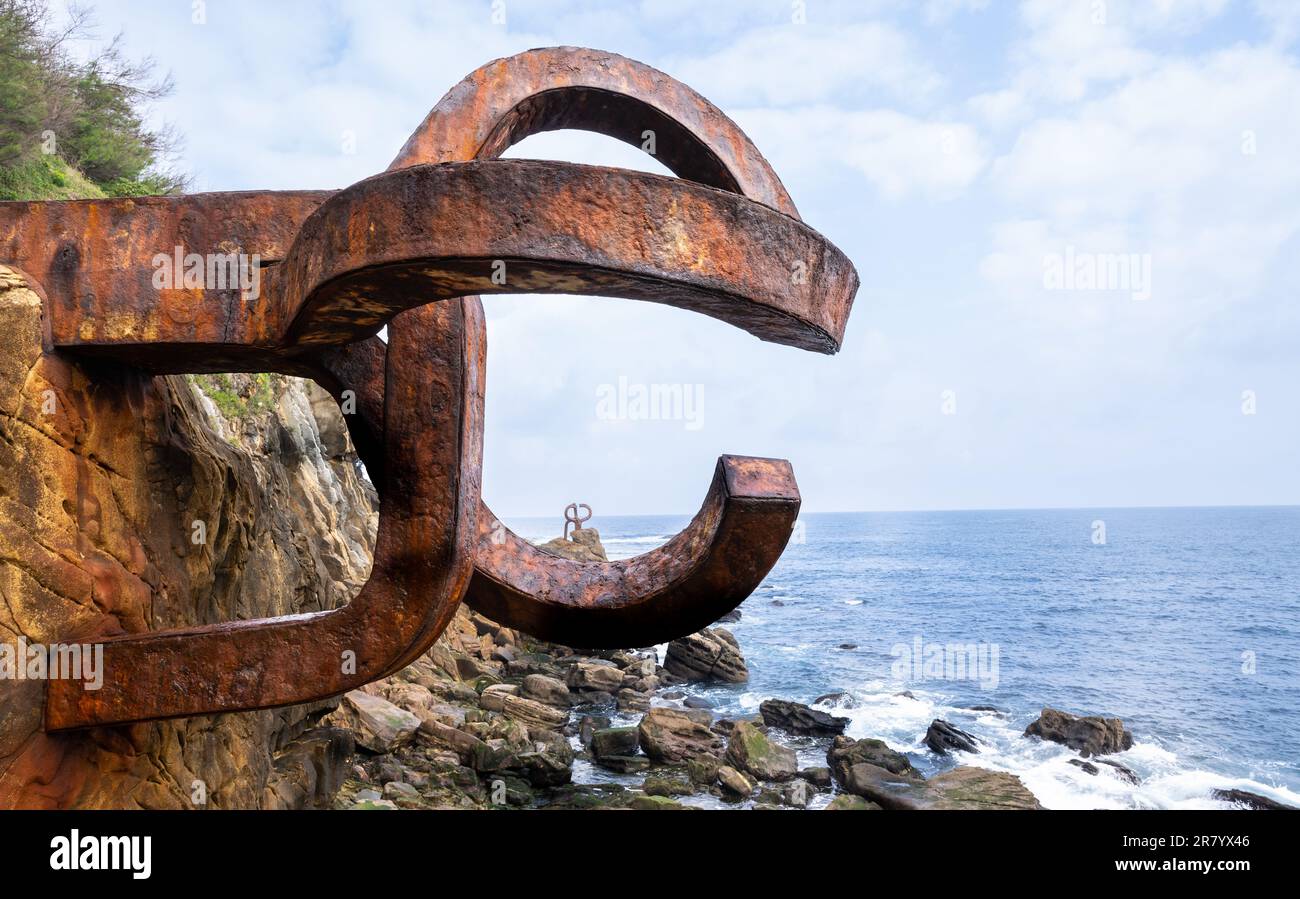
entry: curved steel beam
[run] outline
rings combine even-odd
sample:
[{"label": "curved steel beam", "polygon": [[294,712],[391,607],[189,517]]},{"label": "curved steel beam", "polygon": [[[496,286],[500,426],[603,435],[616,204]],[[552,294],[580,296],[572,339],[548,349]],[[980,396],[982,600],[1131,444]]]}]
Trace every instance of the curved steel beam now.
[{"label": "curved steel beam", "polygon": [[[46,727],[48,731],[277,706],[327,697],[361,685],[403,666],[441,634],[463,597],[472,570],[481,463],[482,363],[481,327],[466,328],[458,304],[435,304],[404,313],[393,321],[390,332],[393,365],[385,366],[384,490],[373,567],[365,587],[345,606],[333,611],[130,635],[104,640],[103,687],[91,691],[75,680],[50,680],[47,693]],[[429,346],[430,336],[441,337],[441,344]]]},{"label": "curved steel beam", "polygon": [[[727,455],[720,458],[703,505],[689,526],[663,546],[630,559],[604,563],[578,563],[544,552],[504,527],[485,504],[480,504],[474,574],[464,601],[497,622],[543,639],[591,648],[618,648],[649,645],[673,639],[708,626],[749,596],[778,560],[789,539],[800,507],[800,494],[788,461]],[[350,434],[368,471],[381,471],[383,384],[378,375],[384,368],[385,346],[377,339],[335,350],[323,359],[316,380],[337,395],[346,386],[357,394],[357,409],[349,421]]]},{"label": "curved steel beam", "polygon": [[[825,352],[838,350],[858,278],[845,257],[802,223],[779,180],[742,132],[706,100],[662,73],[612,54],[555,47],[497,61],[472,74],[440,102],[386,173],[335,194],[207,195],[147,203],[48,204],[36,215],[0,218],[0,242],[27,251],[46,211],[53,216],[40,265],[65,284],[51,310],[53,344],[165,371],[269,370],[316,377],[330,390],[355,389],[361,409],[348,423],[384,497],[372,580],[348,606],[333,612],[123,637],[107,644],[105,688],[92,697],[53,681],[46,720],[53,729],[273,706],[331,695],[404,667],[440,633],[467,587],[500,619],[544,636],[597,645],[645,644],[702,627],[746,597],[781,553],[799,504],[787,462],[724,456],[696,521],[660,550],[623,562],[591,566],[547,556],[509,533],[482,525],[496,519],[478,502],[484,333],[480,301],[465,291],[489,289],[490,262],[505,261],[508,291],[602,293],[669,303],[724,319],[765,339]],[[143,264],[128,264],[150,241],[121,241],[120,234],[187,237],[225,253],[260,246],[272,256],[263,291],[149,290]],[[674,171],[707,187],[618,170],[525,161],[484,162],[529,133],[565,127],[588,128],[636,143],[652,131],[662,160]],[[103,246],[82,248],[60,222],[82,218]],[[373,338],[342,347],[391,321],[389,349]],[[452,238],[429,225],[439,222],[463,232]],[[341,663],[348,649],[357,654],[354,672]]]},{"label": "curved steel beam", "polygon": [[755,145],[724,113],[694,90],[661,71],[615,53],[576,47],[536,48],[493,61],[472,72],[441,99],[403,147],[388,170],[423,164],[494,158],[529,135],[549,130],[576,129],[605,134],[638,147],[645,145],[648,131],[653,134],[656,158],[680,177],[741,195],[798,219],[798,213],[783,185]]},{"label": "curved steel beam", "polygon": [[283,263],[269,271],[265,288],[277,304],[265,321],[284,332],[246,335],[245,343],[281,343],[297,353],[310,346],[345,344],[375,334],[397,311],[427,302],[478,293],[547,293],[596,294],[641,299],[693,310],[728,322],[767,340],[827,353],[838,350],[857,281],[852,265],[840,251],[802,222],[734,194],[661,176],[618,169],[529,160],[499,160],[409,167],[367,179],[334,195],[307,219]]},{"label": "curved steel beam", "polygon": [[[544,638],[593,646],[640,645],[687,634],[714,621],[745,599],[772,567],[788,540],[800,501],[788,462],[750,459],[750,466],[769,469],[767,477],[746,479],[750,493],[743,496],[727,491],[726,469],[740,469],[739,457],[722,457],[702,509],[689,528],[657,551],[617,563],[574,563],[543,553],[505,528],[485,504],[479,513],[480,543],[467,603],[503,623]],[[492,158],[528,135],[561,127],[597,131],[639,146],[652,130],[661,161],[678,176],[763,203],[798,221],[798,212],[777,176],[747,136],[723,113],[694,91],[661,72],[615,54],[572,48],[547,48],[491,62],[468,76],[439,102],[394,161],[389,171],[421,164]],[[373,339],[334,351],[327,367],[344,383],[369,386],[358,391],[359,408],[349,425],[362,458],[378,459],[368,447],[377,445],[375,373],[384,356],[383,342]],[[850,264],[843,303],[830,302],[834,346],[837,350],[858,282]],[[729,563],[738,580],[735,589],[718,586],[713,580]],[[467,297],[466,306],[479,306],[478,297]]]}]

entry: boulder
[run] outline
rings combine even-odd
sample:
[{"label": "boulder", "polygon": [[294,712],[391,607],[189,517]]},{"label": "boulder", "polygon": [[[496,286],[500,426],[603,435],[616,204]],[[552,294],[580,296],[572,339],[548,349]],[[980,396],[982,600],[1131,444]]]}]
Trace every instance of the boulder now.
[{"label": "boulder", "polygon": [[1239,789],[1215,789],[1212,793],[1213,798],[1220,801],[1232,803],[1240,807],[1252,810],[1297,810],[1294,806],[1287,805],[1262,795]]},{"label": "boulder", "polygon": [[711,756],[700,756],[687,761],[687,773],[693,783],[706,786],[713,784],[717,779],[721,764],[721,760]]},{"label": "boulder", "polygon": [[721,756],[724,747],[721,738],[710,729],[711,716],[707,711],[680,710],[668,708],[652,708],[642,719],[638,727],[639,738],[642,749],[650,758],[663,763],[680,764],[701,756]]},{"label": "boulder", "polygon": [[568,538],[558,537],[546,542],[537,544],[537,548],[547,553],[578,562],[605,562],[609,560],[601,543],[598,530],[594,528],[582,528],[571,531]]},{"label": "boulder", "polygon": [[513,694],[505,693],[503,697],[503,705],[502,712],[506,717],[519,722],[530,728],[560,730],[569,720],[569,711],[559,709],[536,700]]},{"label": "boulder", "polygon": [[536,751],[517,754],[518,767],[522,769],[530,784],[535,787],[553,787],[569,783],[572,779],[572,765],[575,755],[564,739],[549,743]]},{"label": "boulder", "polygon": [[585,747],[590,747],[594,733],[599,730],[612,726],[610,718],[603,716],[588,716],[581,717],[578,727],[578,734],[581,745]]},{"label": "boulder", "polygon": [[777,699],[769,699],[760,703],[760,713],[765,724],[771,727],[776,727],[792,733],[819,736],[832,736],[843,733],[849,722],[849,718],[834,716],[800,703]]},{"label": "boulder", "polygon": [[1125,766],[1113,761],[1099,758],[1095,762],[1072,758],[1067,761],[1091,775],[1097,775],[1100,771],[1099,765],[1103,765],[1113,770],[1116,777],[1134,785],[1140,784],[1140,778],[1130,769]]},{"label": "boulder", "polygon": [[873,765],[893,774],[919,778],[921,774],[912,765],[906,756],[891,749],[882,740],[870,739],[854,740],[844,736],[838,736],[834,740],[827,754],[828,765],[835,781],[843,786],[846,781],[849,769],[855,765],[863,763]]},{"label": "boulder", "polygon": [[953,751],[979,752],[979,750],[974,736],[941,719],[936,719],[930,725],[923,740],[936,754],[945,755]]},{"label": "boulder", "polygon": [[747,681],[748,675],[745,663],[733,634],[722,628],[713,628],[691,634],[668,643],[664,666],[666,671],[687,681],[738,683]]},{"label": "boulder", "polygon": [[426,717],[420,724],[419,735],[434,745],[451,750],[462,761],[468,762],[476,756],[483,744],[482,740],[467,732],[445,724],[431,717]]},{"label": "boulder", "polygon": [[524,696],[555,707],[567,709],[571,703],[571,695],[568,687],[562,682],[557,679],[540,674],[530,674],[524,677],[521,687],[521,692]]},{"label": "boulder", "polygon": [[1014,774],[967,766],[959,767],[936,776],[927,781],[911,775],[894,773],[874,765],[863,763],[850,767],[843,785],[847,791],[865,798],[887,809],[918,810],[1032,810],[1041,808],[1035,797]]},{"label": "boulder", "polygon": [[504,684],[495,684],[485,688],[479,697],[479,703],[483,709],[496,712],[503,712],[505,705],[505,696],[510,695],[517,695],[520,691],[520,687],[516,685]]},{"label": "boulder", "polygon": [[804,780],[816,787],[824,789],[830,787],[833,779],[830,769],[826,767],[812,767],[799,771],[797,775],[800,779]]},{"label": "boulder", "polygon": [[733,767],[725,765],[718,768],[716,776],[718,782],[726,794],[739,798],[748,798],[754,790],[754,784],[742,773]]},{"label": "boulder", "polygon": [[696,790],[696,786],[687,779],[679,777],[663,776],[651,776],[646,778],[642,785],[643,792],[648,795],[674,797],[693,794]]},{"label": "boulder", "polygon": [[793,779],[798,769],[797,757],[794,751],[772,741],[757,727],[745,721],[734,726],[729,738],[726,755],[727,760],[735,767],[765,781],[785,781]]},{"label": "boulder", "polygon": [[593,661],[588,662],[580,662],[570,667],[567,677],[567,686],[572,690],[605,692],[613,694],[622,689],[623,671],[611,664]]},{"label": "boulder", "polygon": [[412,740],[421,723],[420,718],[380,697],[354,689],[344,695],[343,702],[328,718],[326,723],[333,726],[342,727],[352,731],[357,745],[375,753],[386,753]]},{"label": "boulder", "polygon": [[875,803],[858,796],[850,794],[840,794],[832,799],[830,803],[823,809],[828,811],[837,810],[881,810],[881,806]]},{"label": "boulder", "polygon": [[593,732],[590,745],[593,756],[598,759],[609,756],[632,756],[637,752],[639,744],[638,728],[626,727],[624,728],[608,728],[597,730]]},{"label": "boulder", "polygon": [[641,712],[648,711],[651,705],[653,694],[649,692],[641,692],[632,689],[624,688],[619,691],[616,698],[616,705],[618,710],[626,712]]},{"label": "boulder", "polygon": [[1040,717],[1029,725],[1024,734],[1063,744],[1079,752],[1084,758],[1124,751],[1133,746],[1132,734],[1125,729],[1120,719],[1091,716],[1079,716],[1049,708],[1044,708]]},{"label": "boulder", "polygon": [[599,767],[623,774],[635,774],[647,771],[650,766],[650,760],[644,756],[623,756],[612,755],[599,758],[595,761]]},{"label": "boulder", "polygon": [[931,778],[926,784],[933,798],[927,808],[940,809],[1038,810],[1043,807],[1016,775],[970,766],[962,766]]},{"label": "boulder", "polygon": [[689,807],[665,797],[641,795],[632,799],[629,804],[629,808],[636,810],[654,811],[661,810],[685,810]]}]

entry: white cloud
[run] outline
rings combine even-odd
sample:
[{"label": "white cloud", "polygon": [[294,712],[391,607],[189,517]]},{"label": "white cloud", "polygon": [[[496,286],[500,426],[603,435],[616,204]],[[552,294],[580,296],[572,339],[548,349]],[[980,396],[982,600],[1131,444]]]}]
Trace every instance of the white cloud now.
[{"label": "white cloud", "polygon": [[762,105],[783,106],[822,102],[834,94],[860,96],[874,92],[901,97],[923,96],[937,89],[943,80],[920,58],[910,39],[894,26],[875,22],[836,25],[790,24],[756,28],[720,49],[702,57],[683,59],[669,70],[718,104],[744,106]]}]

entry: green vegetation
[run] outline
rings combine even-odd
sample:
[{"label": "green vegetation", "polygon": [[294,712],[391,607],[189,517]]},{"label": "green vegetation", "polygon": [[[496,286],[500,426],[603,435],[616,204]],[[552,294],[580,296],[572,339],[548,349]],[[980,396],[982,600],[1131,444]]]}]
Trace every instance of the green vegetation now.
[{"label": "green vegetation", "polygon": [[218,373],[210,374],[188,375],[189,381],[211,399],[224,418],[232,421],[239,420],[268,411],[274,407],[282,386],[280,376],[267,373],[240,375]]},{"label": "green vegetation", "polygon": [[120,36],[88,60],[75,60],[65,49],[71,40],[88,36],[87,13],[74,8],[58,30],[45,0],[0,0],[0,200],[149,195],[180,192],[185,181],[164,164],[175,143],[169,129],[152,130],[143,123],[146,106],[171,92],[170,80],[154,80],[152,60],[130,61],[121,53]]}]

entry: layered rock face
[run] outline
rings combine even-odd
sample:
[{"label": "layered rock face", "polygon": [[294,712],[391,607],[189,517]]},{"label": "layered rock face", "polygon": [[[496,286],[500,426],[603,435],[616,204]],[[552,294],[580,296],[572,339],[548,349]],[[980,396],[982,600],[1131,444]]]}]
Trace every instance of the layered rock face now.
[{"label": "layered rock face", "polygon": [[[81,363],[42,352],[41,301],[18,272],[0,266],[0,595],[0,643],[81,643],[116,634],[321,610],[346,603],[367,578],[378,510],[374,492],[357,467],[337,405],[314,384],[276,376],[206,376],[206,393],[194,379],[180,376],[154,378],[121,367]],[[71,808],[283,807],[326,803],[338,765],[351,751],[347,732],[312,729],[334,703],[50,735],[42,731],[44,681],[0,679],[0,807]]]}]

